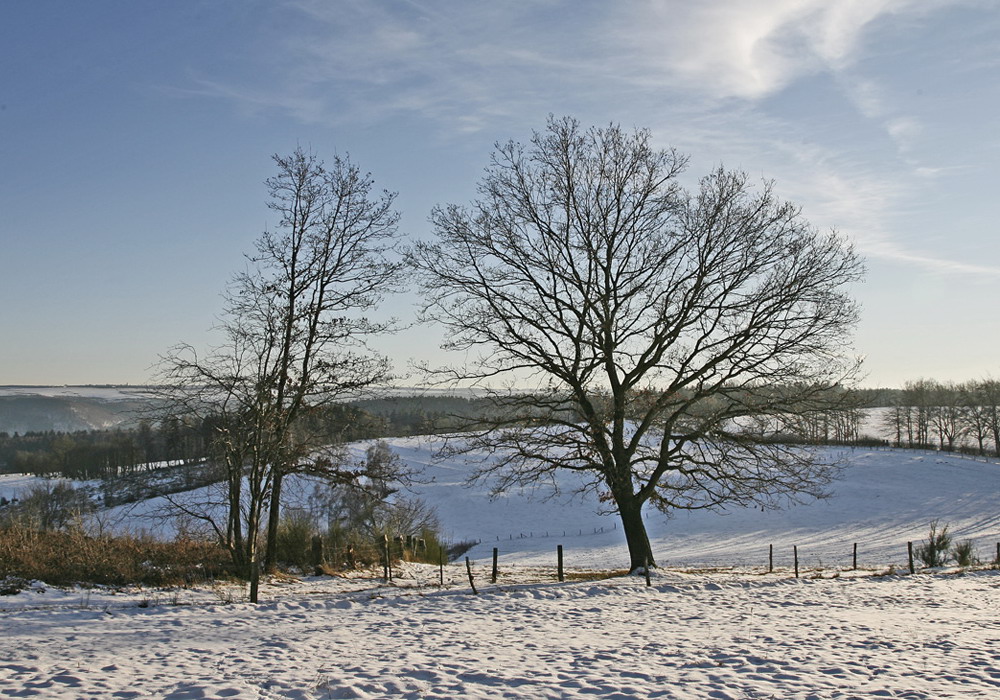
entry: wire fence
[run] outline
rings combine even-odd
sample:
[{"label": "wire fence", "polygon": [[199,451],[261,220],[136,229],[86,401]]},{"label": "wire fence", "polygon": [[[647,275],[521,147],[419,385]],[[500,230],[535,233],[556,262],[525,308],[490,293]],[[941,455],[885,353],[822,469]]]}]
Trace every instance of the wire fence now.
[{"label": "wire fence", "polygon": [[[888,553],[884,548],[875,553],[866,550],[858,543],[851,543],[839,548],[832,547],[766,546],[757,551],[744,553],[741,557],[727,554],[673,558],[665,552],[654,553],[660,570],[690,573],[710,573],[725,572],[755,574],[771,574],[789,577],[822,576],[826,577],[854,571],[872,573],[916,573],[928,570],[936,571],[960,567],[950,555],[940,567],[929,567],[920,557],[920,548],[925,541],[898,542]],[[592,557],[575,557],[572,549],[553,546],[551,552],[532,550],[529,564],[509,557],[520,552],[494,547],[493,567],[499,572],[491,582],[512,582],[562,580],[561,571],[575,572],[568,579],[592,578],[603,572],[623,573],[627,564],[627,555],[623,554],[620,567],[613,560],[605,561],[602,566],[595,566]],[[973,556],[959,568],[997,568],[1000,564],[1000,535],[993,538],[973,538]],[[493,579],[489,554],[475,558],[473,566],[477,576]],[[460,567],[453,568],[449,581],[462,583]]]}]

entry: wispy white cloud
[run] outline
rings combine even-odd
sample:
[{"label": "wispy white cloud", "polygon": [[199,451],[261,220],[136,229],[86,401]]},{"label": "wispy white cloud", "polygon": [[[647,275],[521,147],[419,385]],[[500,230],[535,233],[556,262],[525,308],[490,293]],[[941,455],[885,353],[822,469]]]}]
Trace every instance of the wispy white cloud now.
[{"label": "wispy white cloud", "polygon": [[421,3],[321,2],[317,0],[291,0],[288,4],[304,18],[299,31],[276,38],[280,79],[269,79],[269,85],[280,84],[282,88],[273,90],[273,106],[279,107],[288,100],[290,112],[297,107],[290,97],[304,95],[321,100],[331,123],[378,120],[400,116],[421,118],[447,129],[470,130],[493,121],[501,122],[528,110],[541,111],[557,92],[579,88],[599,59],[575,54],[572,42],[554,41],[544,15],[553,11],[563,19],[562,30],[579,23],[578,31],[599,31],[599,25],[586,23],[569,6],[554,2],[473,4],[451,0]]},{"label": "wispy white cloud", "polygon": [[647,74],[652,70],[662,83],[725,98],[759,99],[782,89],[797,79],[823,71],[839,71],[855,60],[866,29],[876,20],[918,6],[919,0],[750,0],[738,3],[719,0],[680,3],[673,0],[656,0],[650,3],[630,5],[626,24],[617,28],[620,42],[631,42]]},{"label": "wispy white cloud", "polygon": [[926,196],[939,186],[934,177],[944,174],[943,169],[912,169],[906,162],[886,169],[880,158],[871,158],[863,151],[846,151],[808,139],[808,130],[745,107],[714,112],[699,120],[685,119],[679,126],[672,114],[664,114],[653,126],[654,135],[671,135],[671,141],[696,155],[691,174],[703,173],[714,165],[747,170],[751,176],[774,180],[779,195],[802,206],[805,217],[820,229],[835,229],[854,242],[859,252],[871,260],[878,260],[937,275],[955,275],[1000,280],[1000,266],[984,263],[981,258],[952,257],[931,239],[919,235],[921,213]]},{"label": "wispy white cloud", "polygon": [[194,77],[192,86],[182,87],[160,87],[162,92],[184,98],[205,97],[228,100],[242,113],[249,115],[272,111],[280,111],[305,124],[325,123],[328,117],[323,100],[309,95],[290,91],[278,91],[265,87],[250,85],[243,85],[202,77]]},{"label": "wispy white cloud", "polygon": [[919,137],[923,130],[922,126],[919,121],[911,117],[897,117],[889,120],[886,125],[887,131],[896,144],[900,151],[904,152],[910,149],[915,139]]},{"label": "wispy white cloud", "polygon": [[851,76],[845,76],[840,79],[841,86],[860,112],[867,118],[883,118],[887,110],[883,88],[873,80]]},{"label": "wispy white cloud", "polygon": [[[483,130],[501,136],[524,134],[522,121],[537,127],[539,114],[566,111],[639,122],[683,148],[723,155],[728,164],[764,170],[788,188],[791,199],[807,204],[811,218],[832,223],[856,239],[865,254],[938,271],[998,275],[1000,269],[942,259],[892,237],[893,213],[905,209],[922,181],[942,171],[942,165],[920,162],[910,153],[924,132],[924,123],[895,104],[880,82],[862,68],[885,24],[918,20],[946,6],[979,0],[625,0],[614,3],[570,3],[557,0],[477,4],[456,0],[425,0],[389,4],[363,1],[287,0],[295,18],[274,40],[260,74],[226,80],[216,76],[199,80],[193,91],[229,99],[248,112],[281,111],[304,124],[367,124],[396,118],[415,119],[455,136]],[[863,164],[816,142],[805,130],[759,108],[763,101],[801,80],[820,74],[830,76],[865,119],[897,150],[894,166]]]},{"label": "wispy white cloud", "polygon": [[[362,1],[286,0],[292,18],[267,48],[260,72],[227,89],[219,75],[203,82],[219,89],[219,96],[246,102],[249,108],[277,108],[312,119],[319,109],[334,123],[350,118],[383,118],[401,113],[433,120],[468,120],[472,114],[499,120],[572,100],[600,99],[615,90],[670,91],[670,97],[708,101],[757,100],[773,94],[802,78],[822,72],[841,74],[857,60],[872,24],[900,15],[919,15],[946,4],[969,0],[699,0],[624,0],[614,3],[575,3],[553,0],[512,3],[468,3],[463,0],[432,0],[389,4]],[[870,81],[857,85],[858,102],[867,115],[886,117],[877,83]]]},{"label": "wispy white cloud", "polygon": [[748,0],[738,3],[716,0],[682,4],[669,0],[654,0],[649,3],[629,5],[628,20],[615,30],[621,43],[632,42],[631,58],[635,68],[625,73],[640,84],[718,101],[733,100],[753,105],[802,80],[821,74],[830,77],[860,114],[895,145],[897,158],[911,167],[910,174],[935,166],[915,162],[912,153],[924,132],[922,121],[893,100],[879,78],[871,77],[862,67],[866,58],[885,49],[877,43],[887,27],[918,22],[948,6],[975,4],[981,0]]},{"label": "wispy white cloud", "polygon": [[913,216],[914,200],[922,189],[904,179],[872,171],[870,167],[844,162],[834,154],[800,153],[797,158],[799,165],[789,167],[799,174],[789,179],[783,189],[793,201],[805,202],[808,216],[815,222],[834,222],[837,230],[855,242],[859,251],[867,257],[918,268],[934,274],[976,276],[1000,279],[1000,266],[951,258],[934,249],[900,236],[896,233],[907,228],[905,222]]}]

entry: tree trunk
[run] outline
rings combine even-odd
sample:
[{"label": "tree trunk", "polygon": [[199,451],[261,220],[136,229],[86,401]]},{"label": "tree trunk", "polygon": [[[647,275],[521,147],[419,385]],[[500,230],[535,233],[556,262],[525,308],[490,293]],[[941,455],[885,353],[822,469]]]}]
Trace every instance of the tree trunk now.
[{"label": "tree trunk", "polygon": [[631,495],[627,497],[616,498],[618,509],[629,550],[630,562],[630,572],[635,573],[643,570],[647,564],[652,567],[655,563],[642,515],[642,503]]},{"label": "tree trunk", "polygon": [[247,529],[244,540],[243,557],[242,565],[248,581],[253,574],[253,567],[259,563],[260,550],[259,545],[260,514],[259,506],[255,508],[252,503],[247,518]]},{"label": "tree trunk", "polygon": [[273,574],[276,569],[277,539],[277,534],[280,516],[280,508],[281,488],[284,474],[280,468],[275,467],[273,473],[271,495],[269,508],[264,559],[264,572]]},{"label": "tree trunk", "polygon": [[242,562],[244,547],[241,522],[242,490],[243,481],[242,466],[238,469],[229,464],[228,475],[228,503],[229,511],[227,521],[227,545],[233,552],[239,552],[239,558],[236,562],[239,566]]}]

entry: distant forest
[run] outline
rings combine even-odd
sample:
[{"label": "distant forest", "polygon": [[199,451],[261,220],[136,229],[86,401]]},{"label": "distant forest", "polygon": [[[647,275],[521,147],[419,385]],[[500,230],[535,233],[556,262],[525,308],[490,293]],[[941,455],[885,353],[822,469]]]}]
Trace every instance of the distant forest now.
[{"label": "distant forest", "polygon": [[[56,475],[79,480],[112,478],[147,469],[149,464],[166,463],[184,464],[204,460],[214,429],[211,419],[193,425],[174,418],[155,423],[143,418],[135,428],[118,428],[106,430],[38,431],[11,434],[0,431],[0,473],[26,473],[38,475]],[[328,435],[331,441],[350,441],[431,433],[455,427],[458,416],[471,417],[485,409],[485,400],[454,397],[401,397],[368,400],[326,407],[311,413],[300,428],[312,434]]]}]

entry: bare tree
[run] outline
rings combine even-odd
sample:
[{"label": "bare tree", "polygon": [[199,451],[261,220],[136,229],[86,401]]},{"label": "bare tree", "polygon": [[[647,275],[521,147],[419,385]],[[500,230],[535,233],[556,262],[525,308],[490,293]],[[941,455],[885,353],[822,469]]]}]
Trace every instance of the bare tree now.
[{"label": "bare tree", "polygon": [[988,427],[992,438],[995,456],[1000,457],[1000,380],[989,378],[977,382],[977,401],[982,407],[987,416]]},{"label": "bare tree", "polygon": [[389,378],[389,361],[367,349],[365,339],[391,329],[391,323],[377,323],[365,317],[399,281],[401,261],[392,259],[399,217],[393,208],[394,193],[374,194],[372,179],[346,158],[336,158],[329,167],[299,148],[289,156],[274,156],[279,173],[266,181],[270,207],[279,217],[276,231],[266,231],[257,242],[247,270],[236,276],[228,288],[221,326],[226,341],[203,358],[187,345],[177,348],[164,359],[164,381],[169,387],[173,407],[213,421],[215,458],[226,467],[228,523],[214,525],[242,562],[258,560],[258,533],[266,517],[268,566],[272,566],[284,475],[297,471],[325,471],[334,478],[351,479],[357,475],[330,458],[316,458],[317,446],[330,442],[330,435],[308,435],[296,427],[305,413],[334,401],[356,396]]},{"label": "bare tree", "polygon": [[971,381],[961,386],[965,411],[965,423],[967,431],[977,442],[980,454],[986,454],[986,443],[992,442],[994,456],[1000,456],[1000,381],[989,378]]},{"label": "bare tree", "polygon": [[937,434],[939,447],[943,451],[954,451],[957,442],[961,442],[962,438],[968,433],[968,410],[960,389],[953,383],[942,383],[931,380],[931,407],[929,415],[929,422]]},{"label": "bare tree", "polygon": [[891,442],[897,447],[902,447],[904,444],[904,437],[908,432],[908,427],[910,424],[910,411],[909,407],[902,405],[899,398],[894,395],[891,405],[887,409],[880,421],[880,428],[888,435]]},{"label": "bare tree", "polygon": [[962,419],[964,434],[975,440],[979,455],[986,455],[986,441],[991,437],[990,412],[990,407],[980,402],[986,397],[979,392],[980,382],[971,381],[958,385],[960,395],[960,402],[963,409]]},{"label": "bare tree", "polygon": [[403,494],[399,487],[412,481],[414,474],[385,441],[379,440],[369,446],[363,459],[358,462],[367,475],[365,479],[348,484],[328,485],[323,488],[314,490],[313,501],[322,511],[333,527],[342,531],[352,531],[362,535],[374,544],[378,538],[418,534],[423,530],[437,531],[440,526],[435,510],[420,499]]},{"label": "bare tree", "polygon": [[846,390],[840,386],[831,387],[824,397],[813,394],[805,406],[790,406],[790,410],[781,416],[779,420],[769,419],[766,415],[754,417],[754,421],[758,426],[757,430],[765,434],[779,430],[795,439],[821,444],[839,443],[857,441],[860,436],[863,409],[859,407],[863,400],[861,395],[855,392]]},{"label": "bare tree", "polygon": [[[489,453],[476,474],[495,477],[497,490],[549,480],[557,469],[580,472],[621,517],[633,570],[653,561],[641,509],[649,502],[664,511],[714,507],[732,503],[778,506],[782,495],[820,494],[832,471],[815,453],[765,440],[739,426],[744,418],[821,409],[830,388],[853,376],[857,362],[844,356],[845,340],[859,313],[843,287],[863,276],[862,262],[838,236],[816,233],[793,205],[779,201],[768,182],[753,188],[745,174],[718,169],[703,179],[697,192],[687,193],[676,182],[687,161],[675,151],[653,149],[648,131],[627,132],[616,126],[583,130],[575,120],[552,118],[528,145],[499,143],[479,187],[480,197],[469,206],[440,206],[431,215],[438,240],[415,245],[410,257],[421,278],[424,297],[423,318],[443,324],[448,332],[445,348],[478,356],[466,366],[437,369],[439,379],[493,386],[504,407],[491,422],[452,448]],[[505,379],[533,390],[503,393],[496,387]]]},{"label": "bare tree", "polygon": [[900,399],[900,406],[905,409],[906,413],[907,442],[909,447],[917,447],[926,448],[931,446],[930,439],[931,422],[934,411],[933,398],[934,380],[921,379],[914,381],[905,382]]},{"label": "bare tree", "polygon": [[6,508],[0,511],[0,525],[18,522],[38,531],[57,530],[67,528],[74,523],[80,523],[83,518],[95,510],[95,506],[84,488],[75,488],[67,480],[48,480],[36,482],[28,488],[23,490],[13,502],[6,504]]}]

